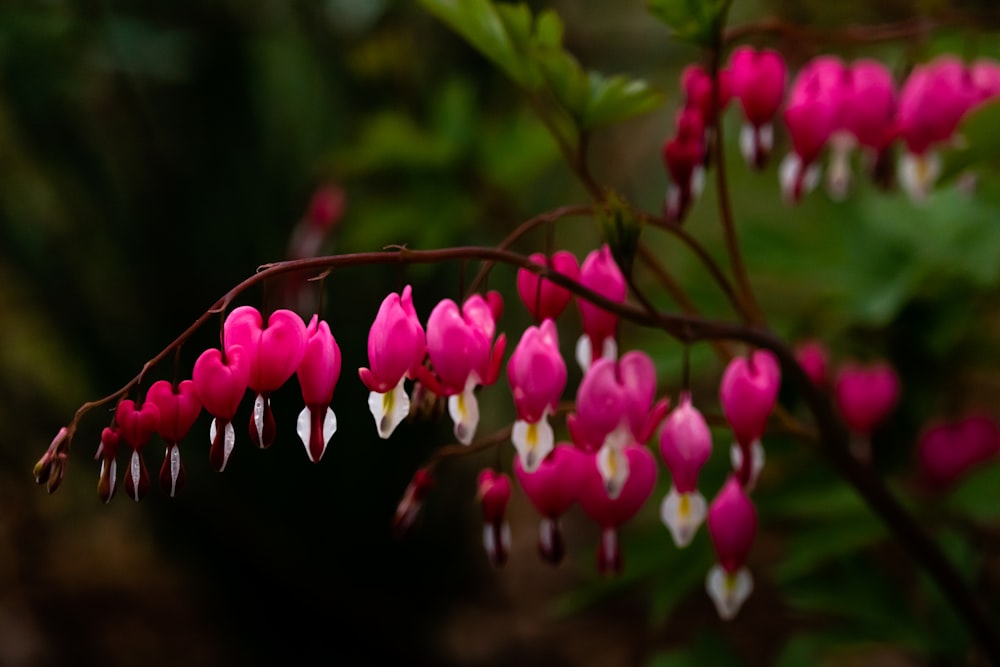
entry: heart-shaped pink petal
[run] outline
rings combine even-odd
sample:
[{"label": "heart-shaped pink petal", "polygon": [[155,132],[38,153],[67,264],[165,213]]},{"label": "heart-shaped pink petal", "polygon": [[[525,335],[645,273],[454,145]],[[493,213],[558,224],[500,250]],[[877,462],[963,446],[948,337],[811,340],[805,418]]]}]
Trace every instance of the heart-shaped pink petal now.
[{"label": "heart-shaped pink petal", "polygon": [[994,420],[984,415],[977,415],[951,422],[939,422],[927,428],[920,439],[918,447],[918,460],[921,473],[925,480],[933,487],[942,488],[952,485],[971,469],[995,456],[1000,450],[1000,430]]},{"label": "heart-shaped pink petal", "polygon": [[535,472],[529,473],[524,470],[519,457],[514,457],[514,469],[517,480],[534,506],[544,517],[555,518],[565,513],[578,499],[581,483],[587,470],[586,465],[592,465],[592,458],[568,443],[559,443],[541,463]]},{"label": "heart-shaped pink petal", "polygon": [[634,516],[650,496],[655,486],[657,475],[657,468],[654,456],[646,447],[633,445],[624,447],[629,467],[629,474],[617,498],[610,498],[606,490],[605,481],[597,467],[594,457],[590,457],[581,487],[579,501],[581,506],[588,515],[603,528],[611,528],[622,525]]},{"label": "heart-shaped pink petal", "polygon": [[153,384],[146,393],[146,401],[156,405],[160,413],[160,417],[157,427],[157,433],[167,442],[177,443],[185,437],[190,430],[199,415],[202,407],[193,380],[185,380],[175,387],[170,381],[162,380]]},{"label": "heart-shaped pink petal", "polygon": [[781,376],[779,364],[773,354],[767,350],[760,349],[753,352],[751,358],[737,357],[730,362],[723,376],[720,387],[720,399],[725,417],[730,424],[738,442],[747,447],[755,440],[760,438],[765,431],[768,418],[775,405],[780,385]]},{"label": "heart-shaped pink petal", "polygon": [[835,394],[837,405],[848,427],[857,434],[868,434],[885,419],[894,407],[899,397],[900,387],[898,378],[894,370],[884,362],[865,367],[857,364],[847,364],[839,371],[835,386]]}]

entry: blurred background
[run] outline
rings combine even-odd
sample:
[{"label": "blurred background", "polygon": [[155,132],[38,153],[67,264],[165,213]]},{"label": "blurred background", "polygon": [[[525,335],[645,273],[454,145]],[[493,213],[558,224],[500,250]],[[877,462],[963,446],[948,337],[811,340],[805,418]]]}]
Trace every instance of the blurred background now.
[{"label": "blurred background", "polygon": [[[54,496],[33,484],[30,467],[80,404],[115,391],[231,287],[265,264],[300,252],[302,229],[318,223],[320,253],[496,243],[519,222],[545,209],[588,201],[530,107],[496,68],[414,3],[395,0],[102,2],[48,1],[0,3],[0,665],[267,665],[307,656],[336,664],[589,665],[958,664],[972,656],[965,632],[929,583],[808,445],[778,437],[766,443],[772,461],[755,496],[763,526],[750,562],[758,588],[735,622],[719,622],[701,583],[714,558],[703,530],[689,550],[678,553],[656,516],[668,480],[624,532],[625,572],[615,580],[601,580],[593,565],[598,531],[576,509],[566,518],[571,554],[558,570],[536,558],[536,514],[518,490],[511,505],[515,549],[505,569],[492,571],[480,546],[481,518],[474,498],[476,471],[497,459],[491,452],[441,464],[420,524],[404,541],[390,537],[391,516],[414,470],[452,436],[445,421],[404,424],[388,442],[377,438],[354,368],[364,365],[367,330],[385,294],[410,282],[422,319],[441,297],[458,298],[477,266],[373,267],[337,271],[322,283],[323,312],[345,356],[334,404],[340,427],[320,465],[309,464],[293,429],[301,400],[294,382],[274,398],[279,440],[269,451],[253,450],[240,427],[232,460],[221,476],[207,466],[208,418],[203,415],[182,447],[188,486],[173,500],[155,489],[138,505],[121,492],[106,507],[96,498],[98,464],[91,459],[111,414],[96,410],[80,424],[66,481]],[[773,327],[793,340],[820,338],[841,359],[889,359],[904,380],[904,402],[874,440],[876,464],[937,535],[968,579],[994,606],[1000,592],[1000,474],[987,467],[946,496],[929,496],[912,483],[913,446],[927,420],[977,410],[996,415],[1000,360],[1000,193],[995,172],[983,168],[975,194],[944,187],[921,206],[858,179],[847,201],[835,203],[819,191],[793,209],[780,202],[775,166],[754,174],[726,142],[737,220],[753,280]],[[667,97],[661,109],[593,136],[593,174],[642,208],[659,213],[667,182],[659,151],[673,124],[679,71],[701,54],[671,38],[640,1],[560,0],[531,7],[555,7],[566,23],[566,44],[586,68],[646,78]],[[826,48],[846,57],[881,57],[899,76],[936,53],[997,57],[996,23],[956,20],[915,40],[870,46],[758,40],[784,50],[793,68]],[[915,0],[834,3],[736,0],[730,18],[737,23],[775,14],[814,28],[932,16],[980,16],[981,7]],[[644,237],[707,314],[730,317],[726,303],[691,255],[670,237],[649,230]],[[668,338],[624,328],[623,347],[643,347],[658,361],[664,394],[677,395],[682,349]],[[714,413],[720,364],[706,344],[691,349],[695,400]],[[513,292],[513,272],[498,267],[488,283],[509,297],[502,325],[513,347],[530,318]],[[245,294],[243,302],[270,309],[318,299],[311,286],[271,284]],[[720,258],[722,247],[711,183],[686,226]],[[514,410],[503,381],[481,392],[484,434],[510,424]],[[601,241],[589,219],[556,224],[554,242],[583,256]],[[729,434],[720,427],[704,485],[716,489],[726,475]],[[183,348],[178,364],[183,378],[200,352],[219,341],[214,322]],[[561,335],[568,360],[580,325],[571,313]],[[517,248],[528,253],[545,247],[541,231]],[[159,441],[145,455],[151,473],[159,469]],[[174,375],[169,361],[143,383]],[[739,119],[729,112],[726,133],[735,138]],[[787,137],[778,132],[776,157],[788,150]],[[580,378],[572,369],[567,399]]]}]

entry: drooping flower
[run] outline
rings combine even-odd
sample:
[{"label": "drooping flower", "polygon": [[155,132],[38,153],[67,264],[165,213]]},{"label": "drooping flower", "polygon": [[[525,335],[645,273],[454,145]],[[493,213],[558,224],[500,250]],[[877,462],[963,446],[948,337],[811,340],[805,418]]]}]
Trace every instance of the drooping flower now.
[{"label": "drooping flower", "polygon": [[845,364],[838,373],[835,385],[835,398],[841,414],[848,426],[855,434],[870,435],[874,428],[884,421],[896,404],[900,390],[898,376],[888,363],[880,362],[866,367],[855,363]]},{"label": "drooping flower", "polygon": [[480,472],[477,485],[478,489],[477,496],[481,504],[484,519],[483,536],[484,548],[492,565],[498,567],[506,563],[509,554],[511,542],[511,533],[509,524],[506,518],[506,510],[510,497],[511,489],[509,476],[490,469],[485,469]]},{"label": "drooping flower", "polygon": [[646,502],[655,487],[657,472],[655,459],[649,450],[640,445],[628,445],[623,448],[622,453],[630,472],[617,495],[613,497],[608,494],[604,476],[595,464],[587,465],[579,495],[579,502],[585,513],[601,527],[602,533],[597,555],[597,567],[605,576],[621,572],[623,561],[618,541],[618,528],[632,518]]},{"label": "drooping flower", "polygon": [[923,481],[935,490],[943,490],[953,485],[973,469],[997,456],[1000,451],[1000,428],[991,417],[984,415],[975,415],[952,421],[939,421],[927,427],[921,435],[917,449],[919,469]]},{"label": "drooping flower", "polygon": [[724,414],[732,429],[736,440],[732,457],[740,482],[749,487],[753,486],[763,464],[763,449],[759,441],[766,429],[767,421],[776,402],[781,380],[780,368],[774,355],[769,350],[757,349],[748,358],[736,357],[728,365],[720,385],[720,400]]},{"label": "drooping flower", "polygon": [[748,46],[741,46],[734,50],[730,58],[729,67],[733,96],[740,100],[746,121],[741,130],[740,139],[741,150],[747,163],[758,169],[765,165],[773,144],[773,131],[772,122],[783,100],[786,83],[786,67],[783,57],[776,51],[769,49],[757,50]]},{"label": "drooping flower", "polygon": [[439,385],[439,390],[448,396],[449,413],[453,420],[455,437],[463,444],[469,444],[473,438],[479,421],[479,410],[474,391],[479,384],[491,385],[497,378],[506,341],[505,335],[501,333],[494,342],[495,320],[503,306],[498,293],[492,292],[486,299],[476,293],[465,301],[460,312],[456,303],[449,299],[442,300],[432,311],[427,323],[427,351],[437,377],[437,381],[421,378],[428,386]]},{"label": "drooping flower", "polygon": [[757,513],[736,477],[730,477],[711,504],[707,519],[708,529],[719,563],[710,569],[706,581],[707,592],[715,604],[719,616],[724,620],[732,619],[752,592],[753,586],[752,577],[745,566],[757,529]]},{"label": "drooping flower", "polygon": [[160,417],[159,408],[147,399],[138,410],[134,401],[126,398],[117,405],[115,417],[121,437],[132,450],[125,480],[125,487],[129,497],[138,502],[146,495],[149,485],[149,476],[141,454],[157,427]]},{"label": "drooping flower", "polygon": [[723,111],[728,105],[732,96],[732,88],[731,73],[725,69],[720,69],[718,73],[719,84],[717,93],[715,92],[712,77],[701,65],[687,65],[681,73],[681,88],[684,94],[684,107],[697,111],[703,121],[702,128],[709,128],[714,124],[719,111]]},{"label": "drooping flower", "polygon": [[120,434],[117,426],[113,425],[102,430],[99,447],[96,456],[101,462],[98,485],[98,496],[104,503],[108,503],[114,495],[116,489],[117,475],[117,464],[116,457],[120,441]]},{"label": "drooping flower", "polygon": [[[520,298],[538,323],[548,319],[556,320],[571,300],[571,293],[564,288],[540,277],[531,271],[521,268],[517,274],[517,287]],[[535,253],[530,256],[532,262],[549,268],[574,280],[578,280],[580,270],[578,260],[570,251],[559,250],[550,259],[541,253]]]},{"label": "drooping flower", "polygon": [[233,310],[226,319],[223,331],[224,346],[228,349],[236,344],[244,348],[249,366],[248,387],[257,394],[250,422],[251,440],[261,448],[269,447],[273,442],[275,435],[275,422],[270,406],[270,395],[290,379],[298,367],[305,352],[306,338],[306,328],[299,314],[281,308],[270,315],[266,328],[259,310],[251,306],[242,306]]},{"label": "drooping flower", "polygon": [[619,360],[599,359],[586,371],[577,393],[577,412],[567,417],[567,426],[575,444],[585,452],[596,454],[596,464],[605,482],[607,492],[612,498],[617,497],[630,474],[629,461],[624,452],[628,446],[647,442],[667,412],[669,402],[665,398],[655,403],[656,373],[652,360],[642,351],[635,350],[627,353]]},{"label": "drooping flower", "polygon": [[533,472],[552,449],[554,444],[554,433],[546,418],[555,412],[566,383],[567,369],[559,351],[557,330],[553,320],[547,319],[538,327],[529,327],[523,334],[508,363],[507,374],[512,391],[518,418],[512,430],[512,440],[518,452],[522,464],[528,472]]},{"label": "drooping flower", "polygon": [[711,455],[712,442],[710,430],[701,413],[692,405],[690,393],[686,391],[681,393],[678,405],[665,419],[660,436],[660,451],[665,464],[671,474],[673,485],[661,505],[661,519],[670,531],[677,547],[687,547],[706,515],[707,505],[704,496],[697,490],[697,478],[700,470]]},{"label": "drooping flower", "polygon": [[426,343],[424,331],[413,307],[411,285],[406,285],[401,294],[391,293],[383,301],[369,332],[368,345],[369,368],[359,368],[359,376],[369,391],[369,407],[381,438],[388,438],[409,411],[410,402],[404,387],[404,379],[415,379],[426,355]]},{"label": "drooping flower", "polygon": [[523,465],[519,456],[514,458],[514,467],[516,478],[531,502],[542,516],[539,528],[539,552],[543,559],[554,565],[561,561],[565,553],[565,546],[559,526],[558,520],[578,499],[582,482],[593,461],[592,457],[568,443],[562,443],[557,445],[539,464],[533,472],[528,472]]},{"label": "drooping flower", "polygon": [[828,354],[826,348],[821,342],[813,340],[800,343],[795,349],[796,359],[812,383],[819,388],[825,388],[828,383]]},{"label": "drooping flower", "polygon": [[420,514],[426,494],[432,488],[434,481],[430,467],[425,467],[417,470],[406,488],[394,514],[392,524],[393,532],[396,537],[402,537],[412,528]]},{"label": "drooping flower", "polygon": [[[617,345],[616,340],[617,316],[579,297],[577,301],[581,317],[584,333],[578,341],[576,349],[576,359],[585,372],[594,360],[601,358],[613,359],[617,357]],[[580,282],[586,287],[614,302],[624,303],[626,296],[626,281],[611,253],[609,246],[606,244],[588,254],[581,267]]]},{"label": "drooping flower", "polygon": [[161,487],[171,498],[184,486],[184,469],[180,454],[179,443],[189,432],[201,411],[202,406],[193,380],[185,380],[176,385],[163,379],[152,384],[146,394],[146,401],[155,404],[159,410],[159,419],[156,430],[166,444],[164,459],[159,472],[159,479]]},{"label": "drooping flower", "polygon": [[241,346],[235,345],[226,349],[225,356],[220,349],[211,348],[202,353],[194,364],[192,377],[199,401],[214,418],[210,428],[210,462],[214,470],[223,472],[235,444],[235,434],[232,422],[241,400],[247,390],[249,374],[249,365],[246,354]]},{"label": "drooping flower", "polygon": [[670,179],[664,201],[664,215],[668,221],[679,223],[683,221],[692,203],[700,196],[704,183],[705,135],[704,122],[700,113],[696,109],[686,108],[678,113],[676,135],[665,142],[662,153]]},{"label": "drooping flower", "polygon": [[314,315],[306,329],[307,338],[303,358],[296,372],[305,404],[297,419],[297,432],[311,461],[318,462],[322,457],[330,440],[337,428],[336,417],[330,405],[341,372],[341,355],[339,347],[326,322],[318,320],[318,316]]}]

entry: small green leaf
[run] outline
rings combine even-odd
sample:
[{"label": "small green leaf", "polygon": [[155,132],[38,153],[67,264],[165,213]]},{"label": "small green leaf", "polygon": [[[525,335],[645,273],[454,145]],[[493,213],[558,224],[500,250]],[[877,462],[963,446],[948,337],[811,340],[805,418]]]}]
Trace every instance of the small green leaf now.
[{"label": "small green leaf", "polygon": [[732,0],[648,0],[649,11],[669,27],[677,39],[693,43],[703,47],[711,47],[717,42],[725,21]]},{"label": "small green leaf", "polygon": [[580,118],[581,129],[588,130],[601,126],[612,124],[654,110],[664,102],[663,94],[651,88],[646,81],[619,76],[605,77],[595,72],[589,72],[589,98]]}]

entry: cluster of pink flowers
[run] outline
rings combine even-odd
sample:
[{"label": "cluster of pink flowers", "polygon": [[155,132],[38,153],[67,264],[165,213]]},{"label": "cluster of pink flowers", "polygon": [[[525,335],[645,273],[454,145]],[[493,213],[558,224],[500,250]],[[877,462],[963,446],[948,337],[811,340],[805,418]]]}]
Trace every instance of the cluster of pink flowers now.
[{"label": "cluster of pink flowers", "polygon": [[888,157],[887,149],[898,140],[905,150],[898,163],[898,182],[915,200],[924,198],[940,174],[941,164],[937,149],[953,143],[960,122],[973,108],[1000,95],[1000,63],[984,58],[967,65],[954,56],[942,56],[914,68],[898,90],[888,67],[869,58],[846,63],[836,56],[820,56],[804,64],[788,87],[786,65],[781,55],[771,49],[735,48],[727,66],[719,71],[717,92],[709,74],[696,65],[685,69],[680,80],[685,102],[677,117],[676,134],[665,142],[663,156],[670,178],[665,204],[666,217],[680,222],[699,193],[716,116],[734,97],[740,101],[745,122],[740,135],[740,147],[747,162],[755,168],[763,167],[774,144],[772,124],[780,114],[793,148],[778,168],[783,197],[794,203],[819,183],[823,151],[829,147],[828,190],[833,198],[844,197],[850,182],[850,153],[855,149],[862,151],[870,169]]}]

